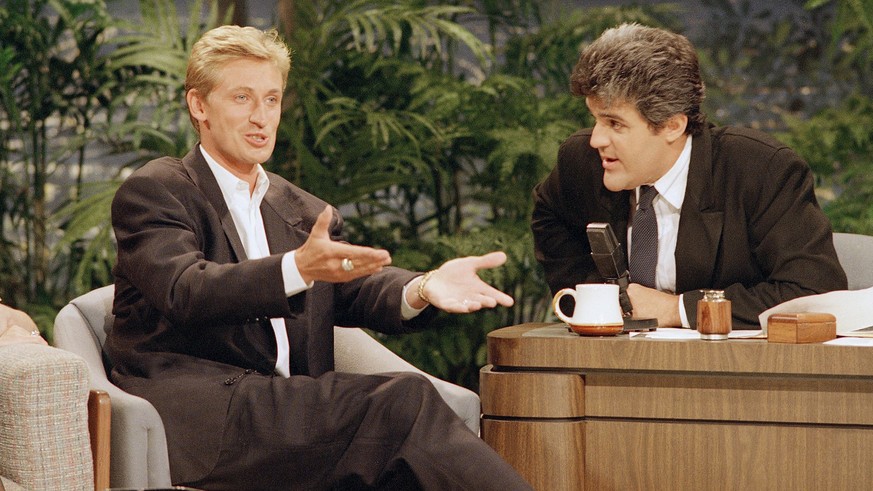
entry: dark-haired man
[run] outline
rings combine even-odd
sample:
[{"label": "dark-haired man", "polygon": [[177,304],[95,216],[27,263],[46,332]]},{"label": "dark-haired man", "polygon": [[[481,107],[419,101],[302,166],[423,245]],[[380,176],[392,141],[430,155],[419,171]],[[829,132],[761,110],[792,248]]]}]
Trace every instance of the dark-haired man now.
[{"label": "dark-haired man", "polygon": [[573,133],[561,146],[556,167],[534,190],[535,208],[532,221],[536,252],[552,292],[582,282],[603,282],[591,258],[585,227],[592,222],[609,222],[629,255],[631,281],[628,290],[635,317],[657,318],[660,326],[695,327],[697,302],[702,296],[701,289],[721,289],[732,303],[734,328],[758,328],[758,315],[769,307],[796,297],[847,288],[847,281],[833,247],[831,226],[816,201],[810,168],[794,151],[761,132],[737,127],[717,127],[707,124],[700,107],[705,95],[695,50],[686,37],[664,30],[631,23],[609,29],[583,50],[571,77],[571,92],[583,99],[594,117],[596,126]]}]

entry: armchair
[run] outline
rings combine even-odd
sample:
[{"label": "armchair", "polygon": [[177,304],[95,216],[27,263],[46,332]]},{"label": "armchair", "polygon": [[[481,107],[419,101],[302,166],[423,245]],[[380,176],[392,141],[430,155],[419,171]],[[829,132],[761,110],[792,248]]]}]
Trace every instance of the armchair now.
[{"label": "armchair", "polygon": [[0,347],[0,475],[10,490],[19,487],[31,491],[80,490],[94,490],[94,475],[88,424],[88,368],[80,356],[52,347],[33,344],[18,344]]},{"label": "armchair", "polygon": [[[54,338],[56,346],[79,354],[86,362],[90,370],[91,387],[108,392],[111,400],[111,423],[110,484],[114,487],[165,487],[171,485],[164,426],[157,412],[152,405],[143,399],[124,392],[109,381],[106,374],[112,369],[102,351],[106,336],[113,323],[112,306],[114,286],[110,285],[87,293],[73,300],[60,311],[55,321]],[[335,367],[337,371],[368,374],[395,371],[413,371],[428,377],[449,405],[465,422],[471,430],[479,434],[480,400],[476,393],[424,373],[402,359],[360,329],[354,328],[335,328]]]},{"label": "armchair", "polygon": [[847,275],[849,290],[858,290],[873,287],[873,267],[871,267],[871,259],[873,259],[873,236],[849,233],[833,233],[833,239],[835,248],[840,262]]}]

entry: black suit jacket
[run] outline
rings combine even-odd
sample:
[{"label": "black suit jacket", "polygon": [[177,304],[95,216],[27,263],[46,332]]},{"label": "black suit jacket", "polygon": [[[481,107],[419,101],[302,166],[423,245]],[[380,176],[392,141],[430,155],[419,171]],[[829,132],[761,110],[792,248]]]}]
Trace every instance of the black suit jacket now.
[{"label": "black suit jacket", "polygon": [[[696,325],[697,302],[702,296],[698,289],[723,289],[732,304],[734,328],[759,328],[757,316],[767,308],[796,297],[847,288],[847,281],[834,250],[830,223],[818,205],[814,192],[813,177],[806,163],[791,149],[758,131],[732,127],[710,127],[693,139],[686,193],[681,212],[675,256],[677,272],[677,293],[684,293],[684,304],[692,326]],[[589,145],[591,129],[574,133],[560,148],[557,166],[534,190],[535,207],[532,218],[536,257],[543,266],[552,292],[584,282],[602,282],[591,258],[585,227],[592,222],[609,222],[627,253],[626,241],[630,207],[630,191],[612,192],[603,186],[603,168],[597,151]]]},{"label": "black suit jacket", "polygon": [[[270,172],[270,186],[261,206],[271,256],[248,261],[218,184],[198,148],[181,159],[155,159],[133,173],[119,188],[112,205],[112,221],[118,243],[118,261],[114,270],[116,286],[114,306],[115,322],[104,347],[113,367],[112,378],[117,385],[152,402],[161,415],[166,429],[173,482],[191,482],[200,479],[213,468],[218,457],[224,421],[231,400],[235,381],[250,372],[273,373],[277,358],[275,337],[269,318],[284,317],[290,342],[292,374],[316,377],[333,369],[333,325],[360,326],[391,333],[414,330],[431,316],[428,312],[405,324],[400,317],[402,288],[416,274],[390,267],[378,274],[343,284],[317,283],[308,291],[286,298],[280,263],[283,253],[301,246],[326,203]],[[331,227],[331,236],[339,241],[342,223],[338,213]]]}]

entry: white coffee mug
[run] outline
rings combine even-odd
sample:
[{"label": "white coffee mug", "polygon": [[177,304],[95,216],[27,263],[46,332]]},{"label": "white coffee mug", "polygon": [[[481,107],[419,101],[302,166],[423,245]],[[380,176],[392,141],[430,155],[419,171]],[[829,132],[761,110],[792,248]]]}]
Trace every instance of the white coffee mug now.
[{"label": "white coffee mug", "polygon": [[[567,288],[560,290],[554,297],[552,302],[555,313],[559,319],[567,323],[573,331],[582,334],[604,335],[620,333],[623,327],[623,316],[619,301],[619,286],[614,284],[577,284],[575,289]],[[561,310],[560,299],[567,295],[572,296],[575,300],[575,307],[572,316],[568,316]]]}]

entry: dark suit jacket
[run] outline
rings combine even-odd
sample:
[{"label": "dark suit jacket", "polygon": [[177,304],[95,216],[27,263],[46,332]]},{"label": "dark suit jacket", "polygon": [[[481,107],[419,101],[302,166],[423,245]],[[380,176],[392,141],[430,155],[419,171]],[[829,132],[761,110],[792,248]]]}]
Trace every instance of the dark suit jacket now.
[{"label": "dark suit jacket", "polygon": [[[684,304],[692,326],[696,325],[697,302],[702,296],[698,289],[723,289],[732,304],[734,328],[759,328],[757,316],[768,308],[796,297],[847,288],[847,281],[833,247],[831,226],[816,201],[811,170],[795,152],[761,132],[733,127],[707,127],[700,136],[694,137],[685,198],[681,212],[675,256],[677,272],[677,293],[684,293]],[[597,151],[589,145],[591,130],[580,130],[560,146],[557,166],[534,190],[535,207],[532,218],[536,257],[543,266],[552,292],[584,282],[602,282],[591,258],[585,227],[592,222],[609,222],[627,253],[626,241],[630,207],[630,191],[611,192],[603,186],[603,168]]]},{"label": "dark suit jacket", "polygon": [[[268,318],[285,317],[291,351],[291,374],[317,377],[333,369],[333,325],[370,327],[386,333],[413,330],[431,317],[428,312],[405,324],[400,317],[401,288],[416,274],[391,267],[373,276],[343,284],[316,283],[311,290],[286,298],[280,264],[283,253],[301,246],[326,203],[269,172],[270,187],[260,207],[272,256],[247,261],[242,244],[217,182],[198,148],[181,159],[163,158],[150,162],[135,172],[121,185],[112,204],[112,220],[118,244],[118,260],[115,270],[116,293],[114,305],[115,323],[104,347],[113,367],[112,380],[124,389],[154,403],[166,427],[173,482],[191,482],[200,479],[213,468],[218,457],[224,423],[236,380],[250,372],[273,373],[277,357],[275,336]],[[330,231],[334,239],[340,239],[341,219],[338,213]]]}]

